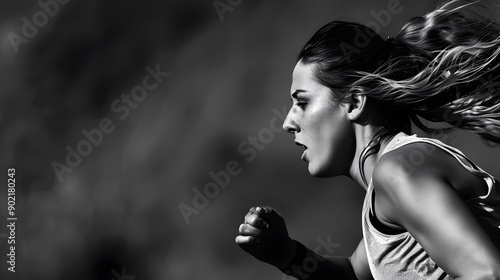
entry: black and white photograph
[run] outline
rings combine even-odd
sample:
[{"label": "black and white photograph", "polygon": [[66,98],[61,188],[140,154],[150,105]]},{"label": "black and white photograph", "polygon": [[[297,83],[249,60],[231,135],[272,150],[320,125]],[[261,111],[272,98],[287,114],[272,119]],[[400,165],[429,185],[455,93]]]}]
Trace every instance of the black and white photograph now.
[{"label": "black and white photograph", "polygon": [[500,280],[500,130],[500,0],[291,0],[287,1],[231,0],[3,0],[0,4],[0,174],[0,280],[257,280],[337,280]]}]

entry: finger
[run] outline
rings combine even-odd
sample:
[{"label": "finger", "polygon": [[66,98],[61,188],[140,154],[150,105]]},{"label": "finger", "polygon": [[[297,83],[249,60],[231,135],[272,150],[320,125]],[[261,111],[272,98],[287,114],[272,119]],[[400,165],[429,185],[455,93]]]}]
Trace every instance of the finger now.
[{"label": "finger", "polygon": [[255,212],[260,216],[261,214],[262,216],[267,215],[273,212],[274,210],[273,208],[269,207],[268,207],[259,206],[255,208]]},{"label": "finger", "polygon": [[250,236],[262,238],[268,235],[267,234],[267,233],[260,229],[248,224],[241,224],[239,228],[239,231],[240,235],[246,236]]},{"label": "finger", "polygon": [[256,207],[251,207],[253,208],[250,208],[248,212],[245,216],[245,221],[247,218],[248,217],[254,214],[255,212],[256,214]]},{"label": "finger", "polygon": [[236,244],[240,245],[255,244],[260,243],[261,240],[262,239],[251,236],[246,236],[238,235],[235,239]]},{"label": "finger", "polygon": [[258,215],[260,217],[267,221],[270,225],[271,224],[278,222],[278,221],[283,218],[272,208],[270,207],[256,207],[256,212]]},{"label": "finger", "polygon": [[245,223],[249,224],[256,227],[261,228],[263,229],[268,228],[269,225],[267,221],[264,219],[260,217],[255,213],[251,215],[245,217]]}]

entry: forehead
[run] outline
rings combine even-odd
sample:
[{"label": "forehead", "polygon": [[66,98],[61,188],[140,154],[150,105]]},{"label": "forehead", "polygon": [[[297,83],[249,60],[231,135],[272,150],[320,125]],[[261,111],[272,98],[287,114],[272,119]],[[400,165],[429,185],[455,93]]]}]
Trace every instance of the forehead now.
[{"label": "forehead", "polygon": [[314,66],[310,64],[305,64],[299,61],[296,65],[293,71],[292,76],[292,80],[291,91],[292,93],[297,90],[303,90],[312,91],[320,86],[321,86],[316,80],[314,76]]}]

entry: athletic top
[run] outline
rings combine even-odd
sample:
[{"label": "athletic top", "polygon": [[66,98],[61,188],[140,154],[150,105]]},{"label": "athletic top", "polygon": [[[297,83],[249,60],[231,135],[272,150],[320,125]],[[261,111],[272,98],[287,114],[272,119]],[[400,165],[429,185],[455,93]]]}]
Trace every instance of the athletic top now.
[{"label": "athletic top", "polygon": [[[373,184],[370,180],[362,211],[362,227],[367,257],[371,272],[375,280],[386,280],[399,279],[408,280],[419,279],[434,280],[451,279],[428,255],[417,241],[407,232],[392,234],[382,233],[371,223],[370,216],[374,219],[372,207],[373,197]],[[414,135],[407,135],[401,132],[390,141],[382,152],[383,154],[408,144],[416,142],[423,142],[431,144],[451,154],[470,172],[481,177],[486,181],[488,188],[488,194],[463,201],[475,216],[496,245],[500,249],[500,194],[494,177],[478,167],[459,150],[435,139],[418,137]],[[415,154],[414,164],[418,164],[419,159]],[[421,151],[423,156],[426,151]]]}]

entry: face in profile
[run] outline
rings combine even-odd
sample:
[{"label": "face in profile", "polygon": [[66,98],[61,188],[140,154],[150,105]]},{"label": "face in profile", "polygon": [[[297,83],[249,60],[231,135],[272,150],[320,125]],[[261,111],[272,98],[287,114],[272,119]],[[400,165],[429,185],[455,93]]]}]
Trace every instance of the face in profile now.
[{"label": "face in profile", "polygon": [[306,64],[299,61],[294,69],[291,90],[291,95],[293,104],[283,124],[283,129],[295,135],[295,143],[304,148],[302,160],[308,162],[308,169],[310,174],[315,177],[329,177],[348,174],[353,158],[355,146],[353,129],[347,115],[349,105],[341,104],[333,101],[331,89],[317,82],[314,76],[314,65]]}]

